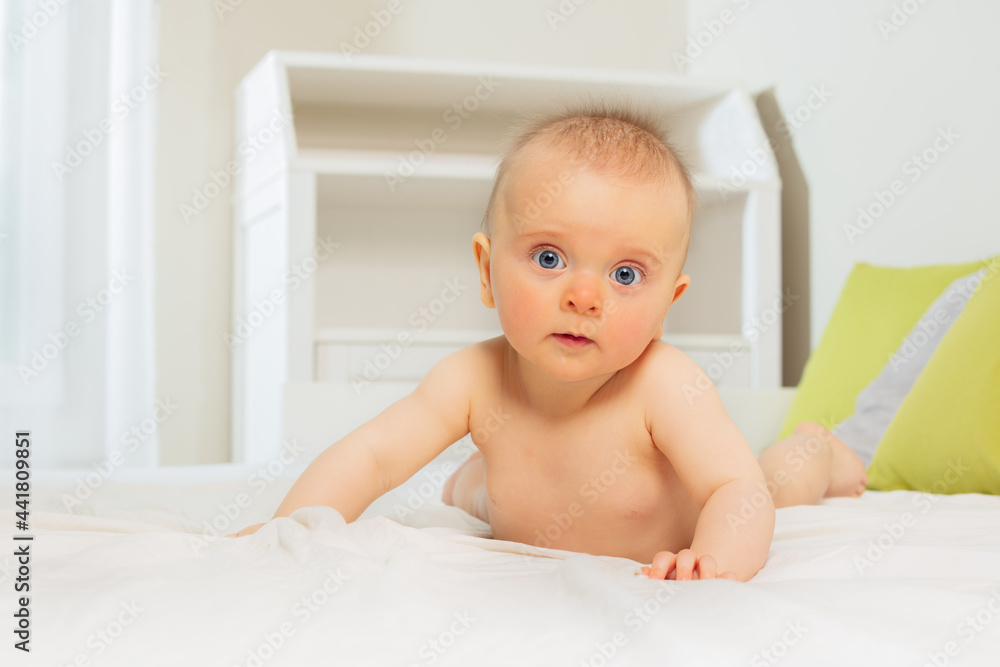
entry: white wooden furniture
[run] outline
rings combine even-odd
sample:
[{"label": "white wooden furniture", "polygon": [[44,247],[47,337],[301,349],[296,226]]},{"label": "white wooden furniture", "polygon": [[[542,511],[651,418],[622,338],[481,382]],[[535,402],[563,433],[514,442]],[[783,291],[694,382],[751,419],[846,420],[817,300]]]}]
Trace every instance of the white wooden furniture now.
[{"label": "white wooden furniture", "polygon": [[470,240],[480,225],[505,134],[526,114],[593,100],[628,100],[658,109],[665,117],[673,142],[692,169],[700,201],[687,266],[693,284],[667,317],[664,339],[689,353],[720,386],[776,389],[781,383],[780,180],[752,99],[737,85],[643,72],[481,63],[333,53],[271,52],[246,76],[237,91],[234,255],[233,406],[233,460],[269,460],[293,425],[283,424],[283,389],[288,382],[300,398],[313,387],[323,395],[340,392],[347,418],[382,407],[365,404],[400,392],[371,389],[389,382],[410,387],[437,359],[462,346],[500,333],[495,312],[481,305]]}]

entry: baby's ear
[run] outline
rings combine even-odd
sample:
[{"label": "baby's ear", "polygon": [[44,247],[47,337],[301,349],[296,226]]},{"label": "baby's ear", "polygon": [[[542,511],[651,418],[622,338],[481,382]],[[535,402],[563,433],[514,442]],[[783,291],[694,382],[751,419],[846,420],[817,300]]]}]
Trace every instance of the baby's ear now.
[{"label": "baby's ear", "polygon": [[687,274],[680,274],[675,281],[674,290],[674,294],[671,303],[673,305],[680,298],[690,285],[691,279]]},{"label": "baby's ear", "polygon": [[479,270],[481,290],[481,300],[483,304],[489,308],[496,308],[492,292],[490,272],[490,266],[491,240],[481,232],[477,232],[473,239],[473,247],[475,259]]}]

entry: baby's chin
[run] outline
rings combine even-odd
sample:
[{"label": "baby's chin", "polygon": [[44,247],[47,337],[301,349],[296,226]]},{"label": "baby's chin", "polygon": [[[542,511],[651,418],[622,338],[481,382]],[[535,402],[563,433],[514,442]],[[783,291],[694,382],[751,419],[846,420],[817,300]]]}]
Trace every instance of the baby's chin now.
[{"label": "baby's chin", "polygon": [[593,360],[582,360],[568,355],[562,359],[557,359],[548,358],[540,363],[532,362],[551,379],[568,385],[587,382],[600,378],[607,379],[621,369],[613,365],[595,364]]},{"label": "baby's chin", "polygon": [[579,383],[602,377],[607,378],[633,365],[660,337],[653,337],[643,345],[634,340],[635,347],[625,357],[619,356],[613,361],[608,358],[608,350],[601,350],[598,342],[593,342],[582,348],[568,348],[561,351],[559,342],[550,337],[541,343],[540,350],[524,345],[505,336],[510,350],[515,354],[520,364],[529,364],[553,380],[568,383]]}]

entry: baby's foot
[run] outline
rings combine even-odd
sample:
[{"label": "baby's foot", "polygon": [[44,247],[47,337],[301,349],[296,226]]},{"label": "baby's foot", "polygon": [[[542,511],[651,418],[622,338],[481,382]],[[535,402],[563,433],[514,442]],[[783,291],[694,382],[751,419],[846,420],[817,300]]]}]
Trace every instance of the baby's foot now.
[{"label": "baby's foot", "polygon": [[815,422],[803,422],[796,427],[795,432],[812,431],[819,440],[827,445],[830,453],[830,479],[828,488],[823,497],[859,497],[864,491],[869,480],[863,462],[842,440],[838,438],[823,426]]}]

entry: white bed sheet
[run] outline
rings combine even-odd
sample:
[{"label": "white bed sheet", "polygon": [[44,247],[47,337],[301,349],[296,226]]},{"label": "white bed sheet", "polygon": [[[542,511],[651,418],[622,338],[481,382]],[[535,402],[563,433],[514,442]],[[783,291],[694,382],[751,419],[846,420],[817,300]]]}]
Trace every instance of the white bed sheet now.
[{"label": "white bed sheet", "polygon": [[[648,581],[633,561],[536,548],[489,539],[485,523],[419,494],[386,499],[350,526],[332,508],[305,508],[239,540],[211,537],[215,533],[267,519],[297,475],[296,469],[262,486],[250,468],[221,467],[193,484],[186,473],[104,481],[85,502],[68,514],[60,501],[78,485],[79,474],[55,476],[33,485],[31,583],[32,651],[29,657],[11,649],[12,634],[0,654],[15,656],[12,664],[53,665],[568,665],[997,665],[1000,654],[1000,498],[980,495],[940,496],[910,492],[868,492],[860,499],[830,499],[817,506],[780,509],[768,564],[750,583]],[[5,615],[14,610],[14,558],[0,558],[0,595]],[[14,528],[11,484],[0,484],[0,522],[9,545]],[[241,492],[251,501],[228,526],[224,520]]]}]

